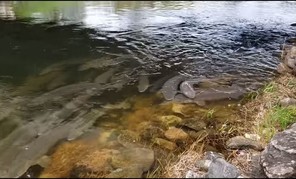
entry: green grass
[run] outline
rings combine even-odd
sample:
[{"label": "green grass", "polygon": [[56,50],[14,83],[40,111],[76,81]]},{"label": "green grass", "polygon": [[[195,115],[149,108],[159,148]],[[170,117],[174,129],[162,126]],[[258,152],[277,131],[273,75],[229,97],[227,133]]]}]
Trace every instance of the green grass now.
[{"label": "green grass", "polygon": [[270,120],[274,122],[280,126],[281,130],[282,130],[286,129],[289,125],[295,122],[296,122],[296,107],[293,106],[285,107],[276,106],[271,112],[269,115]]},{"label": "green grass", "polygon": [[259,130],[260,136],[264,137],[265,141],[270,141],[273,136],[279,131],[281,131],[285,129],[290,125],[296,122],[296,107],[292,106],[286,107],[282,107],[277,105],[273,107],[272,107],[267,114],[264,120],[259,127]]},{"label": "green grass", "polygon": [[215,114],[215,109],[209,109],[206,113],[205,115],[207,119],[212,119],[213,117],[214,112]]},{"label": "green grass", "polygon": [[275,91],[276,89],[275,85],[272,81],[271,83],[269,83],[266,85],[265,86],[263,89],[263,92],[266,93],[271,93]]}]

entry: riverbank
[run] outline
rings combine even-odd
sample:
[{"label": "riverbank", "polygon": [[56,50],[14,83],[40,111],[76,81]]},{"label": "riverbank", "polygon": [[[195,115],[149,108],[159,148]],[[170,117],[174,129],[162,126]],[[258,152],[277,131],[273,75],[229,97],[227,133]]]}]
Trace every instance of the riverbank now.
[{"label": "riverbank", "polygon": [[[266,149],[272,138],[273,137],[288,128],[294,123],[296,122],[296,99],[296,80],[295,76],[291,74],[292,70],[287,70],[283,71],[279,71],[283,74],[278,75],[270,82],[255,92],[250,93],[238,103],[239,107],[237,111],[238,116],[236,116],[240,123],[239,127],[237,129],[237,135],[240,136],[254,140],[257,144]],[[241,173],[240,177],[266,177],[262,169],[260,169],[260,155],[262,150],[255,150],[250,146],[242,146],[245,144],[239,142],[242,148],[238,147],[233,149],[229,148],[229,142],[224,140],[224,144],[228,149],[223,152],[225,160],[236,167]],[[192,144],[188,149],[178,156],[178,160],[166,166],[164,174],[162,177],[178,178],[191,177],[203,177],[206,173],[198,163],[205,157],[204,154],[207,150],[203,148],[196,149],[195,145],[204,141],[196,141],[196,143]],[[282,58],[283,65],[285,62],[286,52]]]}]

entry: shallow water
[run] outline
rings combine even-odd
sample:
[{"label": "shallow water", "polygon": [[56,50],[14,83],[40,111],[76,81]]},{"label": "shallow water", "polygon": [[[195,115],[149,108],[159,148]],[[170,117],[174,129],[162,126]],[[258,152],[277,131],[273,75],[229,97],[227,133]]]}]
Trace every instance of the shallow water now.
[{"label": "shallow water", "polygon": [[[256,89],[276,75],[275,69],[279,59],[281,45],[289,38],[295,36],[295,27],[290,26],[296,20],[296,2],[281,2],[220,2],[170,2],[152,1],[138,2],[134,1],[126,2],[72,2],[0,2],[0,115],[0,152],[1,164],[0,175],[9,177],[19,176],[61,141],[75,139],[88,132],[97,131],[103,136],[119,130],[135,130],[145,122],[154,120],[158,116],[175,114],[170,107],[158,107],[164,100],[157,92],[165,81],[178,73],[194,78],[206,77],[211,78],[231,78],[233,83],[247,89]],[[100,148],[108,143],[102,139]],[[188,115],[202,115],[190,111]],[[189,111],[198,107],[189,105]],[[219,118],[228,113],[222,112]]]}]

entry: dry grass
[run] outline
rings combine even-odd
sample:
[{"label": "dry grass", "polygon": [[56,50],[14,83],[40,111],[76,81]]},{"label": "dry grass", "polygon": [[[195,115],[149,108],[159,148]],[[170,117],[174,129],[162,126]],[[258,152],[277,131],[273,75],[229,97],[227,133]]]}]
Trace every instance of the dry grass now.
[{"label": "dry grass", "polygon": [[[284,118],[289,118],[292,112],[289,108],[279,108],[279,100],[285,98],[285,97],[296,98],[296,80],[294,76],[289,74],[285,74],[276,78],[261,89],[251,95],[251,99],[241,106],[236,117],[241,122],[239,127],[233,126],[237,131],[235,133],[239,134],[248,133],[260,135],[260,141],[264,146],[268,143],[274,134],[283,129],[278,123],[286,121],[276,121],[272,119],[278,116]],[[171,177],[180,178],[184,178],[188,170],[191,170],[199,174],[203,174],[195,165],[196,161],[202,158],[203,148],[199,152],[195,148],[197,143],[202,141],[196,141],[190,148],[178,156],[178,160],[173,163],[169,163],[165,168],[164,177],[173,178]],[[231,163],[236,166],[245,174],[250,172],[252,167],[251,158],[259,154],[261,152],[250,150],[246,150],[240,151],[234,150],[232,151],[228,151],[228,155],[227,160]],[[223,136],[223,130],[219,132],[217,137],[230,137],[230,134]],[[204,139],[202,142],[206,142]]]},{"label": "dry grass", "polygon": [[201,172],[198,167],[196,167],[195,163],[202,158],[202,151],[203,149],[201,147],[200,151],[196,151],[196,144],[198,143],[193,143],[188,150],[185,151],[178,156],[179,159],[176,162],[170,163],[164,168],[165,170],[163,177],[166,178],[184,178],[186,175],[187,171],[189,171],[190,170],[199,174],[203,176],[204,172]]},{"label": "dry grass", "polygon": [[274,134],[280,130],[280,129],[275,122],[271,120],[271,114],[274,114],[278,108],[278,104],[279,100],[286,97],[295,98],[296,96],[296,81],[295,77],[289,74],[287,74],[278,77],[268,84],[262,89],[261,89],[256,97],[241,107],[240,111],[241,115],[245,120],[249,121],[250,132],[258,134],[261,138],[261,142],[265,144],[268,143],[271,138]]}]

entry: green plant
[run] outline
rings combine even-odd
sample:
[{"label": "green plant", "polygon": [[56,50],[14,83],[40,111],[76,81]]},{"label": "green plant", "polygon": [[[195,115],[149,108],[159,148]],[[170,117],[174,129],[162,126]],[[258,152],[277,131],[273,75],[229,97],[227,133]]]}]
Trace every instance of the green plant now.
[{"label": "green plant", "polygon": [[210,119],[213,118],[213,115],[215,111],[214,109],[211,109],[207,111],[206,114],[206,118]]},{"label": "green plant", "polygon": [[276,89],[275,84],[274,83],[270,83],[264,86],[266,87],[263,88],[263,92],[266,93],[271,93],[275,91]]},{"label": "green plant", "polygon": [[270,120],[276,124],[280,125],[280,126],[282,130],[287,128],[288,126],[294,122],[296,122],[296,107],[291,106],[287,107],[283,107],[277,106],[276,105],[269,115]]}]

